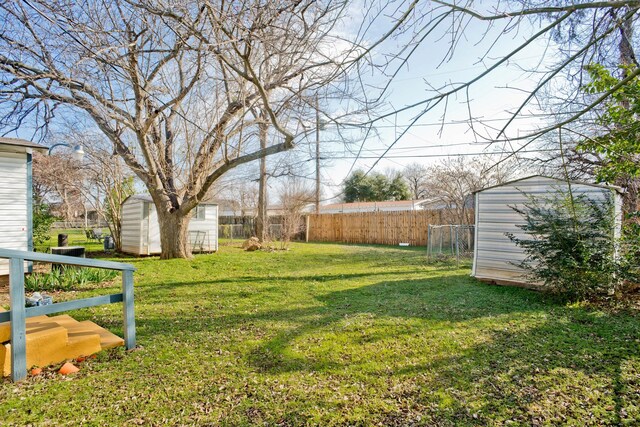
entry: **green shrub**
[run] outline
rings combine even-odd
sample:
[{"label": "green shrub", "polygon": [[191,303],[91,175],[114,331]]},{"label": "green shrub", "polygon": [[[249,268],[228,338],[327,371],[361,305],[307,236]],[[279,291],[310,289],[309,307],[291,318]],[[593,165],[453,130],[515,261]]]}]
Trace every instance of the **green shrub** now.
[{"label": "green shrub", "polygon": [[546,288],[571,300],[579,300],[588,299],[598,295],[615,293],[619,289],[629,270],[627,259],[617,255],[619,251],[619,244],[614,235],[615,220],[613,199],[607,196],[604,200],[593,200],[584,195],[573,196],[569,193],[560,190],[547,197],[529,197],[523,208],[511,207],[525,218],[525,225],[517,225],[529,236],[525,238],[516,237],[513,233],[505,233],[515,244],[523,249],[527,257],[518,265],[526,270],[531,281],[542,282]]},{"label": "green shrub", "polygon": [[52,224],[56,221],[56,217],[51,214],[49,206],[47,204],[41,203],[34,199],[33,210],[32,208],[33,241],[35,246],[41,245],[50,240],[50,231]]},{"label": "green shrub", "polygon": [[225,238],[227,239],[231,237],[231,225],[230,225],[222,224],[224,225],[220,225],[220,238]]},{"label": "green shrub", "polygon": [[25,277],[25,290],[30,292],[39,291],[62,291],[77,290],[86,286],[92,283],[99,283],[110,280],[116,277],[119,273],[118,271],[101,269],[68,267],[60,269],[54,269],[49,273],[34,273]]}]

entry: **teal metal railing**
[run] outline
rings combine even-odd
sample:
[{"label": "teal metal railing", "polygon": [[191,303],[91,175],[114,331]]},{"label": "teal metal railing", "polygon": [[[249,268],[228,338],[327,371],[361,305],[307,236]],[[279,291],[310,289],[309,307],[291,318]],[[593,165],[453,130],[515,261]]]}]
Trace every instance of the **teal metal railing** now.
[{"label": "teal metal railing", "polygon": [[[19,381],[25,378],[27,374],[26,357],[26,319],[30,317],[120,302],[123,302],[123,324],[125,347],[131,349],[135,348],[136,343],[135,330],[133,276],[135,268],[129,264],[100,260],[0,248],[0,258],[9,259],[10,288],[10,311],[0,313],[0,322],[10,321],[11,345],[11,377],[13,381]],[[25,261],[33,261],[122,271],[122,293],[87,298],[34,307],[25,307],[24,269]]]}]

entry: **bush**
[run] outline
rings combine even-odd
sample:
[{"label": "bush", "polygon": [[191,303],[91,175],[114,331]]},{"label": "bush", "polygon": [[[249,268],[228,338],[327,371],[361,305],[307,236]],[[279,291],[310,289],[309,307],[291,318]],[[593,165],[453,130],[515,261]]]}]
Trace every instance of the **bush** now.
[{"label": "bush", "polygon": [[35,246],[41,245],[50,240],[50,233],[51,225],[56,221],[56,217],[51,214],[48,205],[38,202],[34,198],[32,223],[33,225],[33,241]]},{"label": "bush", "polygon": [[512,233],[505,233],[515,244],[523,249],[526,256],[525,260],[518,264],[528,272],[527,277],[534,282],[540,282],[551,291],[573,300],[581,300],[604,294],[613,294],[619,289],[629,270],[626,258],[618,256],[619,244],[614,235],[615,223],[614,206],[612,198],[608,197],[603,200],[594,200],[582,195],[572,197],[570,193],[559,190],[549,197],[528,197],[528,201],[523,208],[511,207],[517,212],[521,214],[525,220],[525,225],[517,225],[530,237],[524,238],[517,237]]}]

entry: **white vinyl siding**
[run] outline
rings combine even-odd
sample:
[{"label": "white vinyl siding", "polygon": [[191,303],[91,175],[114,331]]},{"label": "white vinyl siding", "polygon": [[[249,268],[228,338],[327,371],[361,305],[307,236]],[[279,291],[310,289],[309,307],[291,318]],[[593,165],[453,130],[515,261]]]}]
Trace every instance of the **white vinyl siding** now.
[{"label": "white vinyl siding", "polygon": [[135,199],[129,198],[122,206],[121,230],[122,246],[122,251],[128,253],[141,254],[142,238],[142,232],[143,202]]},{"label": "white vinyl siding", "polygon": [[[498,283],[526,283],[523,270],[516,265],[525,258],[525,254],[504,234],[509,232],[519,237],[527,236],[516,226],[524,223],[522,216],[511,207],[522,207],[528,200],[526,195],[545,197],[559,190],[567,191],[566,182],[548,177],[534,176],[484,190],[476,193],[476,232],[473,270],[472,275],[477,278]],[[621,216],[620,212],[621,200],[620,196],[614,189],[581,183],[572,183],[571,188],[574,195],[584,194],[594,200],[603,199],[608,194],[613,195],[616,206],[616,216],[619,220]]]},{"label": "white vinyl siding", "polygon": [[[0,152],[0,196],[0,247],[9,249],[28,250],[28,232],[29,228],[27,211],[28,207],[27,195],[28,191],[27,184],[27,153]],[[8,275],[8,260],[0,259],[0,275]]]},{"label": "white vinyl siding", "polygon": [[204,251],[210,252],[211,251],[218,251],[218,206],[211,204],[202,204],[198,206],[202,213],[203,219],[197,218],[192,218],[189,225],[189,231],[201,231],[205,233],[204,244]]},{"label": "white vinyl siding", "polygon": [[[122,204],[122,248],[123,252],[139,255],[152,255],[161,253],[160,232],[157,213],[154,204],[148,196],[137,195],[129,198]],[[189,224],[189,231],[201,231],[205,233],[204,244],[204,251],[210,252],[218,250],[218,206],[214,204],[202,204],[197,207],[205,219],[196,219],[195,215],[199,212],[194,212],[194,217]]]}]

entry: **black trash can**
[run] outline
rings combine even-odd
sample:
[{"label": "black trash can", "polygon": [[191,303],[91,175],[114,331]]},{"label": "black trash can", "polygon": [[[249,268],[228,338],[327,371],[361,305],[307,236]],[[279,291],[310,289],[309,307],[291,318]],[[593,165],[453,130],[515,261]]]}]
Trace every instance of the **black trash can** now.
[{"label": "black trash can", "polygon": [[66,234],[58,234],[58,247],[63,247],[68,246],[68,235]]},{"label": "black trash can", "polygon": [[103,243],[104,251],[111,251],[115,249],[115,243],[113,237],[109,235],[108,235],[104,237]]}]

